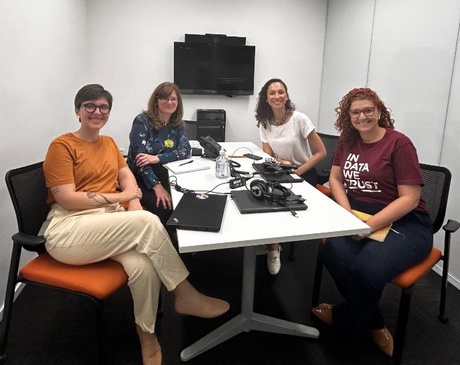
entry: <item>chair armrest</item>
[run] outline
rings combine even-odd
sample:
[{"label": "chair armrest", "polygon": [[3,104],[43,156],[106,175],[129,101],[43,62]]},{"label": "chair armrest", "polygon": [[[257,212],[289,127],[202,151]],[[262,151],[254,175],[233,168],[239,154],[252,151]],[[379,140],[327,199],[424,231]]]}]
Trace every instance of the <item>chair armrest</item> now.
[{"label": "chair armrest", "polygon": [[41,251],[44,249],[44,245],[46,241],[45,237],[27,234],[19,232],[12,236],[13,241],[21,246],[25,249],[31,251],[38,252],[36,251]]},{"label": "chair armrest", "polygon": [[444,243],[443,262],[444,260],[443,269],[443,276],[444,280],[447,280],[447,274],[449,269],[450,257],[451,235],[451,234],[455,232],[459,229],[460,225],[460,223],[459,222],[454,220],[448,219],[447,223],[442,227],[445,232],[444,237]]},{"label": "chair armrest", "polygon": [[457,220],[448,219],[447,223],[443,226],[444,231],[452,233],[456,232],[460,227],[460,222],[456,221]]}]

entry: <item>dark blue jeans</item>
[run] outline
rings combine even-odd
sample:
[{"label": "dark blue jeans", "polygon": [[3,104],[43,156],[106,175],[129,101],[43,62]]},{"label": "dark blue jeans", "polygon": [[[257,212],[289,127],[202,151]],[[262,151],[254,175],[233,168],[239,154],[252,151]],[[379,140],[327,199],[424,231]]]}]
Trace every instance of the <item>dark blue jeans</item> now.
[{"label": "dark blue jeans", "polygon": [[[431,250],[433,243],[433,233],[429,215],[413,211],[392,224],[392,229],[383,243],[368,239],[356,241],[349,237],[340,237],[327,239],[325,244],[321,245],[319,253],[323,260],[345,302],[333,307],[333,326],[352,336],[367,333],[372,329],[384,328],[384,322],[378,307],[384,287],[388,283],[401,272],[426,258]],[[383,207],[357,205],[352,203],[353,208],[374,214]]]}]

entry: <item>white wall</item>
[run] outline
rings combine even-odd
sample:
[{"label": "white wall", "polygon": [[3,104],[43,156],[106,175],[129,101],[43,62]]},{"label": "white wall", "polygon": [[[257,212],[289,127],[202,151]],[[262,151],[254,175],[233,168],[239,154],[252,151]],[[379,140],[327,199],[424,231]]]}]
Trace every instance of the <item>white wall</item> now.
[{"label": "white wall", "polygon": [[[76,91],[86,80],[86,2],[79,0],[40,0],[1,0],[0,6],[0,135],[2,140],[0,144],[0,272],[0,301],[3,301],[4,289],[11,250],[11,236],[18,230],[11,202],[4,181],[5,172],[12,168],[38,161],[43,159],[50,141],[54,136],[76,128],[73,106],[73,99]],[[25,261],[31,255],[23,255]]]},{"label": "white wall", "polygon": [[[452,80],[447,107],[447,116],[445,126],[440,125],[436,128],[444,128],[443,143],[441,153],[441,164],[449,167],[453,175],[451,190],[451,194],[449,198],[449,202],[447,216],[460,221],[460,196],[459,192],[460,184],[460,144],[459,140],[460,132],[460,23],[457,29],[457,41],[456,48],[457,52],[451,82]],[[449,271],[455,278],[458,287],[460,287],[458,283],[460,280],[460,233],[453,237],[451,256],[451,262]],[[438,233],[438,241],[440,241],[440,236]]]},{"label": "white wall", "polygon": [[[460,47],[459,42],[460,0],[378,0],[374,1],[360,0],[329,0],[323,76],[320,105],[319,130],[334,134],[334,109],[343,95],[355,87],[367,86],[376,90],[388,107],[392,110],[396,128],[409,136],[417,147],[420,162],[446,166],[451,170],[453,176],[447,216],[460,220],[460,200],[456,190],[460,185],[460,146],[458,139],[460,128]],[[460,234],[453,236],[450,273],[450,281],[460,288]],[[436,237],[439,245],[443,237],[439,232]]]},{"label": "white wall", "polygon": [[[282,77],[288,85],[290,96],[299,109],[308,114],[316,124],[318,110],[327,2],[319,0],[295,0],[286,5],[274,0],[242,0],[224,1],[202,0],[178,0],[167,2],[144,0],[129,2],[121,0],[99,0],[88,2],[89,8],[89,73],[90,79],[103,83],[115,95],[114,109],[105,132],[114,136],[121,147],[127,147],[129,130],[135,115],[144,109],[153,90],[160,82],[173,80],[173,42],[184,40],[184,33],[214,33],[246,37],[247,44],[256,45],[255,88],[256,95],[267,80],[273,77]],[[254,111],[257,95],[237,97],[184,95],[185,119],[196,120],[196,110],[213,108],[226,110],[227,118],[226,137],[228,141],[249,140],[259,144],[259,136],[254,117]]]},{"label": "white wall", "polygon": [[326,37],[325,48],[318,128],[321,132],[331,134],[338,134],[334,127],[335,117],[334,109],[343,96],[352,88],[366,86],[367,82],[369,62],[369,54],[371,46],[374,11],[374,1],[364,0],[343,1],[337,0],[329,0],[327,19]]}]

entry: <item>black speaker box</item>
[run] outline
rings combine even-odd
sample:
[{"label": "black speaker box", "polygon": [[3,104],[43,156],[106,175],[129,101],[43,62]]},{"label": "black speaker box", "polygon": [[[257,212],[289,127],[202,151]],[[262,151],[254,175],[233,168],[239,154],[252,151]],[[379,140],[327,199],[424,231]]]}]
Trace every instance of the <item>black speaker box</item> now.
[{"label": "black speaker box", "polygon": [[222,34],[211,34],[207,33],[203,35],[197,34],[185,34],[185,42],[198,42],[210,44],[228,45],[235,46],[242,46],[246,45],[246,37],[229,36]]},{"label": "black speaker box", "polygon": [[226,113],[224,109],[197,109],[196,136],[198,140],[201,136],[206,136],[208,135],[218,142],[225,142]]}]

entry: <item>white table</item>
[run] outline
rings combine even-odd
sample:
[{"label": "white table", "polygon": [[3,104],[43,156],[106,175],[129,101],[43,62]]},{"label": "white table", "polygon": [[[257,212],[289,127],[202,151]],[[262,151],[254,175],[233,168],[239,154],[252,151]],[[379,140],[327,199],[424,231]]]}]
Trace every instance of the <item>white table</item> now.
[{"label": "white table", "polygon": [[[187,361],[240,333],[255,330],[314,338],[319,338],[319,332],[315,328],[260,314],[253,312],[256,257],[256,246],[266,244],[310,240],[328,237],[369,233],[370,229],[367,225],[344,209],[306,182],[291,184],[283,184],[297,194],[301,194],[308,206],[307,211],[298,211],[298,219],[289,212],[276,212],[241,215],[229,196],[225,210],[221,229],[219,233],[178,230],[179,251],[183,253],[244,247],[242,295],[241,313],[215,330],[188,347],[181,352],[181,361]],[[179,186],[197,191],[209,190],[225,180],[215,178],[215,162],[208,160],[211,169],[176,175]],[[266,156],[259,147],[249,142],[227,142],[221,144],[227,151],[227,155],[241,155],[248,152],[261,156]],[[242,165],[238,170],[253,171],[251,164],[255,161],[246,158],[234,159]],[[214,192],[227,193],[231,191],[227,183],[216,188]],[[173,190],[172,194],[174,205],[178,203],[182,194]]]}]

